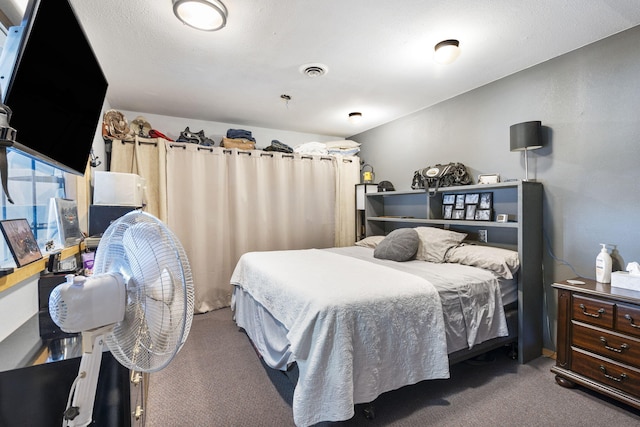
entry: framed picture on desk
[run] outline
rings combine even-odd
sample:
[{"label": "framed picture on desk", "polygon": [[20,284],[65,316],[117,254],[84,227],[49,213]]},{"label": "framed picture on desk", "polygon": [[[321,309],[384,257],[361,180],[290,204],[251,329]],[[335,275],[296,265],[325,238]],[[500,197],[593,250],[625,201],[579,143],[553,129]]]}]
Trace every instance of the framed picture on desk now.
[{"label": "framed picture on desk", "polygon": [[21,267],[41,259],[42,255],[28,222],[26,219],[12,219],[10,220],[4,220],[0,221],[0,227],[14,259],[17,267]]},{"label": "framed picture on desk", "polygon": [[79,244],[84,238],[84,237],[79,227],[77,205],[76,201],[62,198],[51,198],[49,206],[49,219],[47,229],[47,240],[52,240],[56,242],[58,247],[70,247]]}]

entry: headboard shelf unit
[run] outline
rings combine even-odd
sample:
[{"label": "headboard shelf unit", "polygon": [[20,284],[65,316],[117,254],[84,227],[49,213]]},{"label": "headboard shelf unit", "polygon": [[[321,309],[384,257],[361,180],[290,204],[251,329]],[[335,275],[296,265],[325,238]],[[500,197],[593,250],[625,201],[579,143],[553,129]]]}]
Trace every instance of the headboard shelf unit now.
[{"label": "headboard shelf unit", "polygon": [[[430,195],[428,190],[418,190],[383,192],[366,194],[366,235],[385,235],[397,228],[432,226],[467,233],[470,240],[478,240],[478,230],[487,230],[487,245],[509,248],[518,251],[521,265],[518,275],[519,328],[518,332],[519,362],[525,363],[541,354],[543,326],[542,295],[543,284],[542,273],[542,183],[523,180],[503,183],[470,185],[439,188],[435,193]],[[444,219],[443,214],[443,195],[477,194],[491,193],[491,213],[490,220],[476,220]],[[508,215],[509,222],[496,222],[497,213]]]}]

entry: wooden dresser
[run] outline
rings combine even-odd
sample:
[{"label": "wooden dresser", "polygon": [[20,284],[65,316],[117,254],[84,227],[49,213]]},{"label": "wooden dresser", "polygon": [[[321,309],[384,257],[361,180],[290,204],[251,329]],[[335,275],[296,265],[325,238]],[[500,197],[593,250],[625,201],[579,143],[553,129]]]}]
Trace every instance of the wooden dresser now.
[{"label": "wooden dresser", "polygon": [[572,284],[566,281],[552,284],[558,291],[557,357],[556,364],[551,370],[556,376],[557,383],[565,387],[573,387],[576,383],[623,402],[640,410],[640,291],[617,288],[591,280],[578,278],[586,284]]}]

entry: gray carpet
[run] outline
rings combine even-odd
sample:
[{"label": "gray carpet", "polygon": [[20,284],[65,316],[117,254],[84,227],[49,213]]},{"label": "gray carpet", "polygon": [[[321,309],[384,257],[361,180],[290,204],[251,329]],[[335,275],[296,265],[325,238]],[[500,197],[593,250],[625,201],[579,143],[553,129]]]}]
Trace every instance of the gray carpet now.
[{"label": "gray carpet", "polygon": [[[640,412],[582,388],[566,389],[556,384],[550,369],[555,361],[541,357],[525,365],[520,365],[506,356],[506,352],[501,349],[489,354],[494,361],[478,364],[463,363],[453,366],[450,380],[427,381],[383,394],[374,402],[375,420],[366,419],[359,404],[353,419],[338,423],[322,423],[326,426],[507,426],[640,426]],[[227,308],[195,316],[190,335],[183,349],[166,369],[150,375],[147,414],[147,426],[293,426],[291,403],[293,390],[292,382],[283,373],[269,369],[258,358],[245,334],[239,331],[232,319],[231,311]]]}]

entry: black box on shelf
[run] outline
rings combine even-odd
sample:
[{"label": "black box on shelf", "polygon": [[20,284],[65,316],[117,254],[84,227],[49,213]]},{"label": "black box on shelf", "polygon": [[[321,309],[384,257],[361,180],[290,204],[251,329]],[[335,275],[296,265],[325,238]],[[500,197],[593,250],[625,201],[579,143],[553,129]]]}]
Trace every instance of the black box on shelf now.
[{"label": "black box on shelf", "polygon": [[89,210],[89,236],[99,236],[106,230],[111,223],[125,214],[134,210],[139,209],[133,206],[119,206],[97,205],[90,205]]}]

